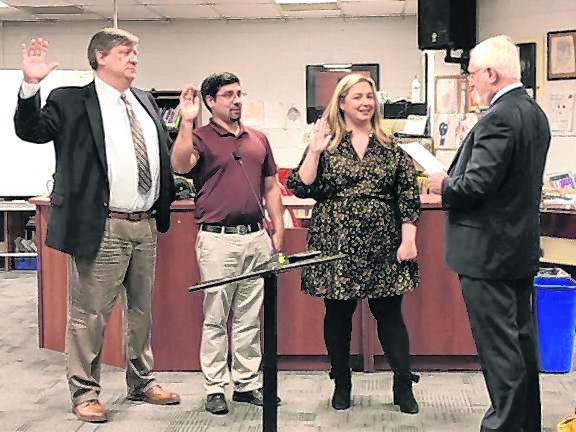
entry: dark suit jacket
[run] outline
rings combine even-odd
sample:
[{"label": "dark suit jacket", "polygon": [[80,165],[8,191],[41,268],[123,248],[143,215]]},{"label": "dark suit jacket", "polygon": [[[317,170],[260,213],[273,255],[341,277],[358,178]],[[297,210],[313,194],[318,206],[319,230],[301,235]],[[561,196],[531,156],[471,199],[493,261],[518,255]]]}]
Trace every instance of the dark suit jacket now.
[{"label": "dark suit jacket", "polygon": [[447,213],[445,229],[445,258],[449,267],[460,274],[475,278],[490,279],[517,279],[530,276],[537,272],[539,260],[539,207],[541,195],[543,173],[550,140],[550,130],[546,116],[534,100],[529,97],[523,88],[517,88],[501,96],[469,133],[455,157],[442,188],[442,204]]},{"label": "dark suit jacket", "polygon": [[[53,90],[48,97],[45,106],[40,110],[40,93],[28,99],[19,99],[14,119],[16,134],[25,141],[36,143],[54,142],[56,161],[53,191],[51,195],[46,244],[53,248],[75,256],[95,256],[102,238],[109,207],[109,189],[103,123],[94,82],[82,87],[63,87]],[[158,113],[158,109],[151,95],[144,91],[132,88],[133,93],[152,118],[158,131],[160,155],[160,195],[154,206],[158,230],[162,232],[168,231],[170,220],[170,205],[174,198],[174,185],[168,149],[168,135]]]}]

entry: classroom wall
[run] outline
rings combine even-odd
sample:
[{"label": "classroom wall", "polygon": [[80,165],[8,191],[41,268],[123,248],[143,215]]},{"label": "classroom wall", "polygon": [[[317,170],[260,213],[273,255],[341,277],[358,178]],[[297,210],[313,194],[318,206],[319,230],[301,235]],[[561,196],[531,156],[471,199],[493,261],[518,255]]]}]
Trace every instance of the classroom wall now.
[{"label": "classroom wall", "polygon": [[[576,29],[576,0],[480,0],[478,9],[479,29],[479,39],[482,40],[488,37],[501,34],[506,34],[512,37],[516,43],[537,42],[537,101],[546,111],[551,112],[548,102],[549,95],[553,92],[563,91],[570,92],[576,97],[576,80],[546,81],[546,33],[551,31]],[[568,170],[576,171],[576,159],[574,155],[576,148],[576,113],[574,113],[573,124],[573,133],[560,136],[554,133],[545,172]]]},{"label": "classroom wall", "polygon": [[[261,127],[269,136],[279,165],[291,167],[299,161],[302,150],[301,137],[305,127],[305,65],[310,64],[335,63],[380,63],[380,87],[393,98],[408,97],[410,93],[410,82],[416,74],[422,82],[421,55],[417,47],[416,16],[365,19],[341,19],[218,21],[144,22],[123,22],[119,25],[141,37],[139,75],[136,85],[143,88],[178,89],[188,82],[199,84],[206,75],[212,72],[227,70],[237,73],[250,100],[263,102],[264,116]],[[62,69],[88,69],[85,52],[90,35],[106,24],[97,22],[68,23],[5,23],[0,29],[0,68],[19,68],[19,45],[35,36],[42,36],[49,40],[52,58],[60,61]],[[296,107],[303,116],[296,122],[287,120],[285,114],[291,106]]]},{"label": "classroom wall", "polygon": [[[344,20],[340,19],[223,21],[137,22],[120,23],[126,28],[138,34],[142,39],[139,77],[136,84],[144,88],[178,89],[187,82],[199,83],[207,73],[220,70],[230,70],[239,74],[249,99],[264,103],[264,118],[260,127],[269,135],[279,164],[292,167],[299,159],[302,149],[300,138],[305,127],[305,64],[353,62],[375,62],[381,65],[381,86],[393,99],[410,95],[410,81],[416,73],[422,83],[421,56],[417,48],[416,17],[390,17],[384,18]],[[548,31],[575,28],[576,0],[478,0],[479,40],[498,34],[509,34],[517,42],[537,42],[538,79],[537,100],[548,111],[547,96],[553,91],[565,89],[576,92],[576,80],[548,82],[545,77],[545,61],[546,35]],[[40,35],[50,39],[53,57],[61,61],[62,69],[86,69],[85,50],[90,35],[107,23],[99,22],[75,23],[0,23],[0,68],[19,68],[19,43]],[[576,138],[572,136],[554,136],[546,170],[548,172],[575,168],[573,153]],[[303,116],[296,122],[286,121],[285,114],[290,106],[296,107]]]}]

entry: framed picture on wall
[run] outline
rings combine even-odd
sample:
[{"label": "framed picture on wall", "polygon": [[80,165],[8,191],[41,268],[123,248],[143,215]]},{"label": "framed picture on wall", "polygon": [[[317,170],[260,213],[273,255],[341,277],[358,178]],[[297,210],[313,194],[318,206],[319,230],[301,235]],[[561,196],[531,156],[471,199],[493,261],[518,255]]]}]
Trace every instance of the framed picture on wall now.
[{"label": "framed picture on wall", "polygon": [[435,78],[435,95],[434,112],[438,114],[456,114],[465,112],[467,103],[465,97],[466,88],[465,86],[466,82],[462,75],[455,75],[451,76],[439,76]]},{"label": "framed picture on wall", "polygon": [[576,30],[566,30],[564,31],[556,31],[547,33],[547,80],[576,79]]},{"label": "framed picture on wall", "polygon": [[532,98],[536,98],[536,43],[522,43],[518,44],[521,68],[521,81],[528,93]]},{"label": "framed picture on wall", "polygon": [[351,73],[358,73],[372,78],[376,85],[377,91],[379,88],[379,64],[327,64],[323,65],[306,65],[306,94],[307,108],[306,119],[307,123],[314,123],[322,114],[327,105],[338,82],[342,77]]}]

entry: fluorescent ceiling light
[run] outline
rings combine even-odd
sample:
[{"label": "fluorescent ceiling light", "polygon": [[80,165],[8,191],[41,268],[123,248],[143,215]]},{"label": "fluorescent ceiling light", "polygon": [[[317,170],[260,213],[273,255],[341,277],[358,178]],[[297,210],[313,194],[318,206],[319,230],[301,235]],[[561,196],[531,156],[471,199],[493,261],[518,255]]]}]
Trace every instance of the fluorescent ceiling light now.
[{"label": "fluorescent ceiling light", "polygon": [[0,8],[6,8],[10,6],[6,4],[1,1],[0,2]]},{"label": "fluorescent ceiling light", "polygon": [[308,4],[327,3],[336,3],[337,0],[275,0],[276,3],[281,4]]}]

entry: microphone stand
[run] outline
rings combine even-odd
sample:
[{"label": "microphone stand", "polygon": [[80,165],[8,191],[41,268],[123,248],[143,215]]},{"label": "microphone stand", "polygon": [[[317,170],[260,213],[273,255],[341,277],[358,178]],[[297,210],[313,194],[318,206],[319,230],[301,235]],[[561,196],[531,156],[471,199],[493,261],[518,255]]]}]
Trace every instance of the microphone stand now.
[{"label": "microphone stand", "polygon": [[238,163],[253,196],[257,204],[264,222],[264,228],[267,234],[270,239],[272,245],[273,261],[282,264],[286,263],[286,259],[282,252],[278,250],[274,242],[274,240],[270,231],[269,223],[267,223],[266,213],[265,212],[261,202],[250,180],[244,167],[242,158],[238,150],[232,152],[233,159]]}]

